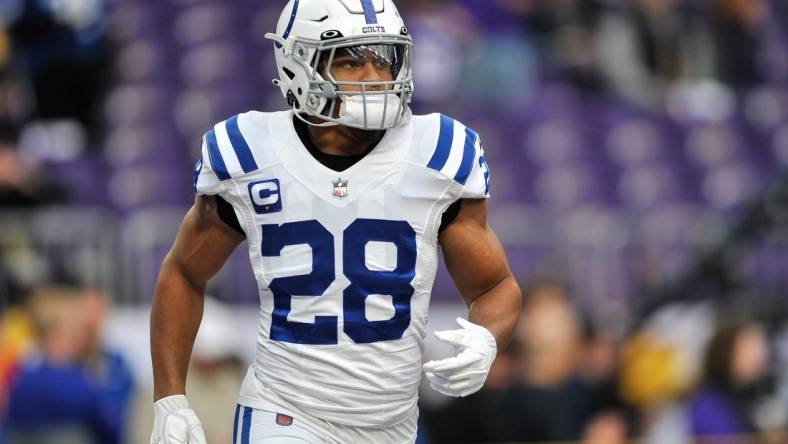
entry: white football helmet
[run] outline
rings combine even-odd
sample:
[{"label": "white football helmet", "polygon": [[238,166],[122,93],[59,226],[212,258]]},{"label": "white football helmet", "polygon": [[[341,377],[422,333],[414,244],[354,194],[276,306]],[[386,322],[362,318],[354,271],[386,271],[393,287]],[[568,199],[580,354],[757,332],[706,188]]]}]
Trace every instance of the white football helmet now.
[{"label": "white football helmet", "polygon": [[[290,0],[284,9],[278,23],[276,33],[266,33],[266,38],[273,40],[279,78],[274,81],[299,117],[305,121],[301,113],[320,118],[324,122],[317,126],[342,125],[369,130],[387,129],[404,124],[410,119],[411,113],[409,106],[413,91],[411,62],[413,42],[402,19],[392,0]],[[391,69],[393,81],[362,82],[336,81],[331,71],[337,57],[365,63],[369,61]]]}]

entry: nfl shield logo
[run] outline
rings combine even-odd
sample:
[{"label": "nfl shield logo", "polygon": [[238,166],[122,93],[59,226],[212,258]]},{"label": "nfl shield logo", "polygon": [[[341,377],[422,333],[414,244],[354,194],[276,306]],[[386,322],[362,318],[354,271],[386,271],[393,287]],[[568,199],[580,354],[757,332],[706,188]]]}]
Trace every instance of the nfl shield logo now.
[{"label": "nfl shield logo", "polygon": [[288,426],[292,425],[293,421],[293,419],[291,416],[279,413],[277,413],[276,419],[276,423],[281,426]]},{"label": "nfl shield logo", "polygon": [[342,199],[346,198],[348,195],[348,181],[340,178],[338,180],[333,182],[333,195],[335,198]]}]

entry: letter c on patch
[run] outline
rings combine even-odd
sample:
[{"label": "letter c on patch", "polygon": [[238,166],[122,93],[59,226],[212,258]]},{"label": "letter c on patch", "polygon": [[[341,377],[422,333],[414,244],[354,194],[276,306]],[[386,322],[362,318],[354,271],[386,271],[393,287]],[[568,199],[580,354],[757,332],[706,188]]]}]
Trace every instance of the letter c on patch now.
[{"label": "letter c on patch", "polygon": [[280,190],[280,184],[278,179],[273,179],[251,183],[248,188],[252,204],[257,214],[266,214],[282,211],[282,206]]}]

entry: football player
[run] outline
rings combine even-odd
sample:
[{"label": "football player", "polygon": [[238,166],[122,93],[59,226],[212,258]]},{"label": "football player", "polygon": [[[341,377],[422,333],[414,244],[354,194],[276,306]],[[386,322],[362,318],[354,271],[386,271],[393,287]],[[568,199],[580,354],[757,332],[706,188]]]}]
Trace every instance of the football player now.
[{"label": "football player", "polygon": [[[201,427],[184,394],[187,366],[203,308],[203,289],[244,239],[259,287],[261,304],[256,358],[243,381],[233,426],[235,443],[410,443],[416,441],[418,388],[423,371],[432,388],[448,396],[464,397],[481,389],[497,351],[511,340],[522,298],[501,246],[486,220],[490,173],[477,132],[444,115],[413,116],[408,106],[414,90],[411,75],[412,39],[392,0],[290,0],[284,9],[275,34],[270,34],[280,77],[274,81],[293,109],[277,113],[247,112],[217,124],[204,135],[201,159],[194,170],[196,198],[160,271],[151,317],[151,341],[155,386],[153,443],[205,443]],[[457,356],[422,363],[431,290],[438,265],[439,245],[447,267],[469,309],[468,319],[458,318],[459,328],[434,334],[457,348]]]}]

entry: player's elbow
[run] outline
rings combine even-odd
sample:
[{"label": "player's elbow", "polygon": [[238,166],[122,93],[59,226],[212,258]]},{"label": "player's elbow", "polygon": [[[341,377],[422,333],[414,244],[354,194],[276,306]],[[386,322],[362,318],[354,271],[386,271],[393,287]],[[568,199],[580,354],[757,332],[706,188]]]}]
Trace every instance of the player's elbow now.
[{"label": "player's elbow", "polygon": [[508,314],[508,320],[511,325],[512,331],[516,328],[516,324],[518,321],[522,305],[522,291],[516,279],[511,275],[510,275],[500,283],[497,293],[500,295],[498,303],[502,306],[503,312]]},{"label": "player's elbow", "polygon": [[163,296],[170,292],[175,291],[181,293],[194,293],[202,295],[207,284],[208,278],[204,278],[195,273],[191,272],[183,265],[181,261],[170,252],[165,258],[162,263],[157,280],[155,292],[157,297]]},{"label": "player's elbow", "polygon": [[507,293],[509,294],[513,304],[516,308],[515,312],[516,312],[518,318],[522,307],[523,297],[521,288],[514,276],[510,275],[506,282],[509,287]]},{"label": "player's elbow", "polygon": [[499,346],[502,349],[509,345],[514,336],[519,320],[522,307],[522,291],[516,279],[511,275],[499,284],[497,301],[496,302],[497,308],[496,312],[499,313],[502,333]]}]

